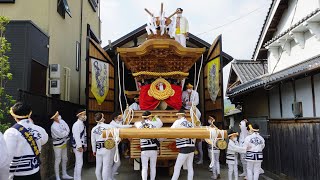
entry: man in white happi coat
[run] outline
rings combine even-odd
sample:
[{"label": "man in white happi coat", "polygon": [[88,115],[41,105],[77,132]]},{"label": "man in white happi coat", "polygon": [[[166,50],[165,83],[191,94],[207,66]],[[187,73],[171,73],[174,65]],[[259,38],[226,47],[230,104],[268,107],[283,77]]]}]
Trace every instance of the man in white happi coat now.
[{"label": "man in white happi coat", "polygon": [[3,135],[0,131],[0,150],[1,154],[0,159],[0,179],[4,179],[7,180],[9,176],[9,163],[8,152],[7,148],[6,143],[3,137]]},{"label": "man in white happi coat", "polygon": [[73,151],[75,155],[75,159],[74,178],[76,180],[81,180],[81,175],[83,163],[83,152],[85,152],[87,148],[87,138],[86,127],[84,123],[84,122],[87,119],[86,112],[85,110],[79,110],[76,116],[78,117],[78,119],[73,125],[72,129],[73,137],[72,141]]},{"label": "man in white happi coat", "polygon": [[[112,122],[111,120],[110,125],[114,128],[130,128],[133,126],[131,125],[124,125],[123,122],[123,118],[121,113],[117,112],[116,112],[112,114]],[[120,158],[116,161],[118,162],[114,162],[112,168],[112,173],[114,179],[114,176],[118,174],[118,172],[117,172],[121,164]],[[118,150],[113,152],[118,154],[118,156],[120,157]],[[125,149],[123,142],[121,145],[123,145],[122,149]],[[113,154],[112,156],[113,157],[116,154]]]},{"label": "man in white happi coat", "polygon": [[[193,85],[189,83],[186,86],[186,90],[182,92],[182,101],[184,109],[189,110],[190,110],[192,106],[192,102],[196,107],[199,103],[199,95],[197,91],[193,90]],[[201,113],[197,107],[196,110],[196,115],[200,121],[201,115]]]},{"label": "man in white happi coat", "polygon": [[172,25],[173,29],[171,33],[175,38],[175,40],[179,42],[183,47],[186,47],[186,40],[188,36],[189,28],[189,24],[187,19],[183,16],[182,17],[183,9],[181,8],[177,8],[177,14],[175,18],[173,20]]},{"label": "man in white happi coat", "polygon": [[263,150],[265,146],[265,141],[263,137],[259,135],[259,126],[256,124],[251,125],[250,123],[249,128],[249,133],[250,135],[246,137],[244,142],[244,146],[247,150],[246,154],[247,168],[247,179],[250,180],[258,180],[261,170],[261,164],[263,160]]},{"label": "man in white happi coat", "polygon": [[[187,180],[192,180],[193,178],[194,173],[193,166],[194,153],[195,149],[195,139],[183,138],[177,138],[176,141],[176,146],[179,150],[179,152],[174,168],[174,173],[171,180],[178,180],[180,173],[181,168],[186,161],[186,163],[188,172],[188,176]],[[184,110],[180,110],[177,114],[178,118],[173,124],[170,128],[192,128],[193,124],[186,119],[185,116],[185,112]]]},{"label": "man in white happi coat", "polygon": [[[207,144],[208,142],[208,155],[211,163],[212,161],[213,163],[211,169],[209,165],[209,167],[212,172],[213,175],[211,176],[214,178],[220,178],[220,164],[219,160],[220,154],[220,149],[213,145],[211,140],[207,139],[206,140]],[[218,129],[214,124],[215,120],[215,116],[209,116],[208,122],[210,127],[213,128]],[[212,157],[212,152],[213,154],[214,157]]]},{"label": "man in white happi coat", "polygon": [[30,117],[32,113],[30,106],[22,102],[18,102],[10,108],[10,113],[17,123],[10,128],[5,131],[4,135],[4,139],[6,143],[8,152],[8,156],[10,164],[10,175],[9,179],[18,180],[41,180],[40,171],[40,156],[41,148],[48,140],[48,135],[42,127],[35,125]]},{"label": "man in white happi coat", "polygon": [[[141,174],[142,180],[147,180],[148,175],[148,171],[149,159],[150,161],[150,180],[155,180],[156,174],[156,166],[158,151],[158,146],[160,146],[159,140],[157,139],[140,139],[141,155],[142,169]],[[143,120],[135,123],[135,127],[138,128],[161,128],[163,125],[162,121],[157,117],[152,117],[152,115],[150,111],[145,111],[142,115]]]},{"label": "man in white happi coat", "polygon": [[[242,146],[244,145],[244,141],[245,139],[249,134],[248,130],[247,129],[248,127],[247,126],[249,125],[247,119],[243,119],[240,123],[239,125],[240,129],[239,143],[241,147]],[[242,177],[246,177],[247,175],[247,161],[245,160],[246,154],[247,153],[240,153],[240,158],[243,170],[243,173],[238,176]]]},{"label": "man in white happi coat", "polygon": [[237,139],[238,133],[235,132],[231,130],[228,133],[229,142],[228,145],[226,157],[226,162],[228,165],[228,179],[230,180],[234,179],[232,177],[233,174],[235,178],[235,180],[238,180],[238,153],[242,153],[246,152],[246,147],[241,147],[238,142]]},{"label": "man in white happi coat", "polygon": [[101,137],[104,130],[109,130],[109,131],[114,127],[112,126],[104,123],[105,121],[103,113],[96,113],[94,118],[97,123],[97,125],[92,129],[91,134],[91,142],[93,154],[96,158],[96,168],[95,172],[97,180],[112,180],[112,175],[113,155],[115,150],[115,146],[114,145],[111,149],[107,149],[107,147],[105,147],[105,138]]},{"label": "man in white happi coat", "polygon": [[57,111],[49,118],[53,120],[53,124],[51,126],[51,134],[53,141],[53,148],[55,156],[55,163],[54,167],[56,178],[56,180],[60,180],[59,165],[60,167],[61,159],[62,161],[62,178],[65,179],[73,179],[73,177],[69,176],[67,173],[67,163],[68,159],[67,152],[67,141],[69,140],[69,136],[70,130],[67,124],[61,117],[58,111]]},{"label": "man in white happi coat", "polygon": [[139,100],[139,96],[135,96],[134,100],[135,102],[130,105],[129,108],[135,111],[136,110],[140,110]]}]

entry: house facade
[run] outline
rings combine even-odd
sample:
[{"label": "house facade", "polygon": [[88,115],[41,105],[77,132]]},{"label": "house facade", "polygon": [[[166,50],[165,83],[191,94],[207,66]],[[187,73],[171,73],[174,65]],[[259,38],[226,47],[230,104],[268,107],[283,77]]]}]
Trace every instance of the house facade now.
[{"label": "house facade", "polygon": [[[21,1],[8,0],[4,1],[0,1],[1,14],[8,17],[11,21],[8,26],[6,33],[9,41],[12,45],[12,51],[8,54],[11,65],[11,70],[13,73],[13,81],[8,83],[7,88],[9,89],[9,93],[16,97],[17,95],[17,88],[34,93],[55,97],[59,99],[79,104],[85,104],[85,90],[86,82],[85,75],[86,69],[85,65],[86,51],[86,40],[87,36],[94,35],[96,39],[100,39],[100,10],[99,1],[95,0],[81,0],[77,1],[63,0],[35,0]],[[49,68],[51,64],[59,64],[57,66],[53,66],[52,70],[56,70],[58,66],[60,72],[58,76],[51,77]],[[58,92],[50,91],[50,87],[54,87],[59,84]],[[23,74],[24,81],[21,83],[21,74]],[[34,74],[35,70],[42,72]],[[23,67],[18,65],[24,63]],[[26,38],[17,38],[22,36]]]},{"label": "house facade", "polygon": [[267,117],[267,122],[262,126],[267,129],[266,146],[264,153],[263,168],[277,177],[285,176],[290,179],[320,179],[318,171],[320,167],[318,162],[320,150],[319,144],[320,140],[319,134],[320,122],[320,43],[319,39],[320,25],[320,2],[316,0],[301,1],[295,0],[274,0],[272,2],[253,54],[253,59],[251,63],[256,63],[261,59],[267,59],[267,70],[264,74],[257,76],[246,82],[241,83],[236,83],[236,79],[246,74],[246,72],[240,72],[232,79],[230,75],[227,95],[233,102],[242,106],[244,117]]}]

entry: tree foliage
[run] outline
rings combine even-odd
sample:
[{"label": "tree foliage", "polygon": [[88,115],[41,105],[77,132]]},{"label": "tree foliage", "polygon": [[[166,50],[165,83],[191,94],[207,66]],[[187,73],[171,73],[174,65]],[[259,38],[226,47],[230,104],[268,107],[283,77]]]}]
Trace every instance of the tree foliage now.
[{"label": "tree foliage", "polygon": [[8,122],[7,117],[9,117],[9,109],[15,102],[15,101],[12,96],[6,93],[6,84],[10,79],[11,81],[13,76],[10,72],[10,68],[9,57],[5,54],[8,53],[11,49],[11,45],[7,40],[5,36],[6,25],[10,22],[8,18],[4,16],[0,16],[0,129],[1,131],[5,130],[9,125],[5,122]]}]

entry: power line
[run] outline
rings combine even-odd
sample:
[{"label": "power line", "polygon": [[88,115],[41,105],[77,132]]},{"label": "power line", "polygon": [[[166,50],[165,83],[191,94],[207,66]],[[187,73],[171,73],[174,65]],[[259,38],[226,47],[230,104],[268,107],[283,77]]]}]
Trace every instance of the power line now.
[{"label": "power line", "polygon": [[253,9],[255,10],[248,12],[250,13],[244,14],[244,15],[237,18],[233,20],[219,26],[213,28],[207,31],[197,34],[196,36],[198,36],[208,33],[212,31],[223,27],[233,23],[234,22],[235,22],[250,15],[251,14],[265,7],[265,3],[264,5],[259,7],[260,8]]}]

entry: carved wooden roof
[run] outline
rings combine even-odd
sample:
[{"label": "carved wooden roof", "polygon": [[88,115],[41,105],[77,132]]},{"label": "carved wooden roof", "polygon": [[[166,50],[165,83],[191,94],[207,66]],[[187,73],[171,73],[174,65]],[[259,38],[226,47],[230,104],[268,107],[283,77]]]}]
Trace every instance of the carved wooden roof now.
[{"label": "carved wooden roof", "polygon": [[[188,73],[190,69],[194,64],[201,56],[204,52],[206,48],[186,48],[182,46],[176,41],[172,39],[149,39],[139,46],[132,48],[117,48],[117,52],[119,53],[121,58],[124,62],[127,68],[131,70],[133,74],[134,73],[145,71],[154,72],[168,72],[179,71],[183,72]],[[143,78],[150,78],[152,77],[143,75],[138,77],[138,79]],[[181,78],[176,75],[170,78]]]}]

